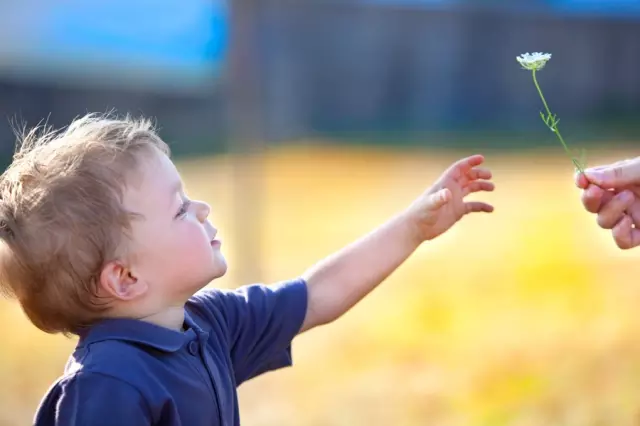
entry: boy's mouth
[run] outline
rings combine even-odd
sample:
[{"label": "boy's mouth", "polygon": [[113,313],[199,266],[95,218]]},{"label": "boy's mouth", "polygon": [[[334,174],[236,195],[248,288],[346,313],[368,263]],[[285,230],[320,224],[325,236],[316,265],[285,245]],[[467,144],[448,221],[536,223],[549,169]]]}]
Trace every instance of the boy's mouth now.
[{"label": "boy's mouth", "polygon": [[216,239],[216,237],[217,233],[215,234],[214,234],[210,241],[210,245],[213,247],[218,247],[221,245],[221,241],[218,239]]}]

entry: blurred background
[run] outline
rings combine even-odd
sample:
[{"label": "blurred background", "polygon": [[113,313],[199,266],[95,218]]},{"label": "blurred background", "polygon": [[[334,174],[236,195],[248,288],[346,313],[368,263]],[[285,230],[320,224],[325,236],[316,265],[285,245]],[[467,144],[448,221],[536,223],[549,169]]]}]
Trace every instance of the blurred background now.
[{"label": "blurred background", "polygon": [[[339,321],[299,337],[294,346],[295,367],[260,377],[240,387],[241,423],[254,426],[343,425],[511,425],[640,425],[640,318],[639,251],[622,252],[581,208],[570,159],[538,117],[542,106],[529,72],[521,69],[514,58],[523,52],[550,52],[554,56],[538,78],[552,110],[561,119],[560,130],[572,148],[585,149],[590,166],[640,153],[640,3],[636,0],[218,0],[59,0],[6,0],[0,3],[0,160],[6,168],[15,146],[12,127],[45,123],[59,127],[88,112],[114,111],[154,117],[172,149],[191,196],[210,202],[230,266],[228,275],[211,285],[225,287],[292,278],[405,207],[456,158],[482,152],[494,172],[497,192],[480,196],[496,206],[494,215],[468,217],[443,237],[426,244],[381,287]],[[0,300],[0,426],[29,425],[41,397],[62,371],[75,340],[41,333],[27,322],[16,302]]]}]

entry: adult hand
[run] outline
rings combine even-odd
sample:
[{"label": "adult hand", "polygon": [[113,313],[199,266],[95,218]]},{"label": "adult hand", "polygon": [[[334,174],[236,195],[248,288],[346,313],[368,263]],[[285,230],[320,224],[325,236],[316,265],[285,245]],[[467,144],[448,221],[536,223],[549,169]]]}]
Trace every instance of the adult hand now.
[{"label": "adult hand", "polygon": [[629,249],[640,245],[640,157],[626,160],[585,170],[585,174],[578,174],[576,178],[576,185],[583,190],[582,197],[582,202],[586,210],[597,215],[597,221],[599,226],[605,229],[611,229],[614,240],[620,249]]}]

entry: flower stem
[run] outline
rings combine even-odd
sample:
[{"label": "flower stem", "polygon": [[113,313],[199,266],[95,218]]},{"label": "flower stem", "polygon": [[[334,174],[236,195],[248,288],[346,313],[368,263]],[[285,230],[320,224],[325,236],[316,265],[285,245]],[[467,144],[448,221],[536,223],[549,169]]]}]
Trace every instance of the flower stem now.
[{"label": "flower stem", "polygon": [[582,166],[579,161],[574,158],[559,131],[557,124],[558,122],[555,117],[551,112],[541,90],[536,77],[536,70],[533,68],[532,73],[534,83],[547,113],[547,117],[546,120],[543,116],[543,120],[548,127],[557,135],[565,151],[569,156],[577,169],[580,173],[584,173],[584,170]]}]

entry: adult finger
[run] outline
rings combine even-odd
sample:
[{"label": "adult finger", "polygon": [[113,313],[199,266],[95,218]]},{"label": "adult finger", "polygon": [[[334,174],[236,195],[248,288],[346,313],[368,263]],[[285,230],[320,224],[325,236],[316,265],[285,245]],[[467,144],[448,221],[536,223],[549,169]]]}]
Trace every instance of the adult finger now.
[{"label": "adult finger", "polygon": [[583,205],[588,212],[593,213],[598,213],[601,207],[606,204],[612,199],[615,194],[613,192],[604,190],[596,185],[589,185],[586,190],[582,191],[581,200]]},{"label": "adult finger", "polygon": [[583,189],[587,189],[590,183],[586,177],[583,173],[576,173],[574,177],[575,183],[578,188]]},{"label": "adult finger", "polygon": [[625,215],[626,209],[630,207],[634,201],[634,195],[629,191],[623,191],[616,195],[607,203],[603,204],[597,216],[597,222],[599,226],[605,229],[612,229]]},{"label": "adult finger", "polygon": [[640,246],[640,230],[634,227],[631,218],[626,214],[612,230],[612,235],[617,246],[621,249],[625,250]]},{"label": "adult finger", "polygon": [[625,161],[606,166],[585,170],[585,177],[591,182],[605,189],[612,189],[630,185],[640,185],[640,157],[634,159]]}]

